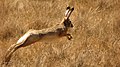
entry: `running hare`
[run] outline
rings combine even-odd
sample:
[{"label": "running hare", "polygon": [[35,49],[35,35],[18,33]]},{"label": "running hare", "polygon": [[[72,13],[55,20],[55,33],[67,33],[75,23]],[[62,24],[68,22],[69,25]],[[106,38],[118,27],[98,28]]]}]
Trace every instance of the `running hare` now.
[{"label": "running hare", "polygon": [[72,28],[73,26],[73,25],[70,20],[69,18],[74,9],[72,6],[72,8],[68,7],[66,9],[65,16],[61,22],[61,23],[58,24],[50,28],[48,28],[40,30],[30,30],[26,33],[18,40],[16,44],[11,45],[7,51],[7,52],[4,59],[2,63],[3,64],[7,65],[9,61],[11,56],[18,48],[27,46],[28,45],[32,44],[38,41],[43,41],[44,39],[44,41],[48,39],[52,39],[56,38],[67,37],[69,41],[70,40],[71,40],[72,37],[71,34],[67,33],[68,29]]}]

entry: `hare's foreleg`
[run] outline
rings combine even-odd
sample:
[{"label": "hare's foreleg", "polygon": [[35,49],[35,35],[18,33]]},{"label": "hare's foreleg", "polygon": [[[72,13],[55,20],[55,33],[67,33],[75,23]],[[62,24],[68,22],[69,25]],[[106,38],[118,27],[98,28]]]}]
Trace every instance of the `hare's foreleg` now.
[{"label": "hare's foreleg", "polygon": [[71,34],[67,33],[69,34],[66,34],[68,40],[71,40],[73,38]]}]

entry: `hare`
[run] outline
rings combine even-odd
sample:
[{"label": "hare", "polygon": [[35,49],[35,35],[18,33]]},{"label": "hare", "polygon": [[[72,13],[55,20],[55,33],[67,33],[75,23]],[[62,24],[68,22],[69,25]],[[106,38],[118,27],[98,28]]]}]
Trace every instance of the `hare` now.
[{"label": "hare", "polygon": [[52,27],[40,30],[34,30],[32,29],[30,30],[26,33],[18,40],[16,44],[11,45],[7,51],[7,52],[4,59],[3,60],[2,64],[3,64],[7,65],[10,60],[11,56],[18,48],[27,46],[28,45],[32,44],[38,41],[46,41],[48,39],[54,39],[63,37],[67,37],[68,40],[71,40],[72,38],[71,34],[67,33],[68,29],[72,28],[73,26],[73,25],[70,20],[69,18],[74,9],[73,7],[71,8],[68,6],[66,9],[65,16],[61,22],[61,23],[58,24]]}]

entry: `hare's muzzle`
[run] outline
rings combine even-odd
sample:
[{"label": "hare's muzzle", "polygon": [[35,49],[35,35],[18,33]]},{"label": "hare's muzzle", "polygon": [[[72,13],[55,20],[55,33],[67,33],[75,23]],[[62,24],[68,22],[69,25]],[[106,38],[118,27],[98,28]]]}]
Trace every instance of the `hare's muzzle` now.
[{"label": "hare's muzzle", "polygon": [[73,24],[71,24],[71,27],[73,27]]}]

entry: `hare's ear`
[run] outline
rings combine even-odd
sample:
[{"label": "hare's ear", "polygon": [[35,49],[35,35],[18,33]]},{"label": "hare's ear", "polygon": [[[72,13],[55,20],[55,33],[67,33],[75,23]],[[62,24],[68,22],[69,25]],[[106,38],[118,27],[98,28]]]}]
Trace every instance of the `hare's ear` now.
[{"label": "hare's ear", "polygon": [[68,22],[67,18],[68,20],[70,16],[74,9],[74,7],[70,8],[70,7],[69,5],[66,9],[65,16],[61,23],[64,23],[66,19]]},{"label": "hare's ear", "polygon": [[69,18],[74,9],[74,7],[72,7],[67,14],[67,18]]},{"label": "hare's ear", "polygon": [[66,18],[70,10],[70,6],[69,5],[66,9],[65,14],[65,16]]},{"label": "hare's ear", "polygon": [[75,10],[74,9],[74,7],[72,5],[71,11]]},{"label": "hare's ear", "polygon": [[70,6],[67,6],[66,10],[70,9]]}]

